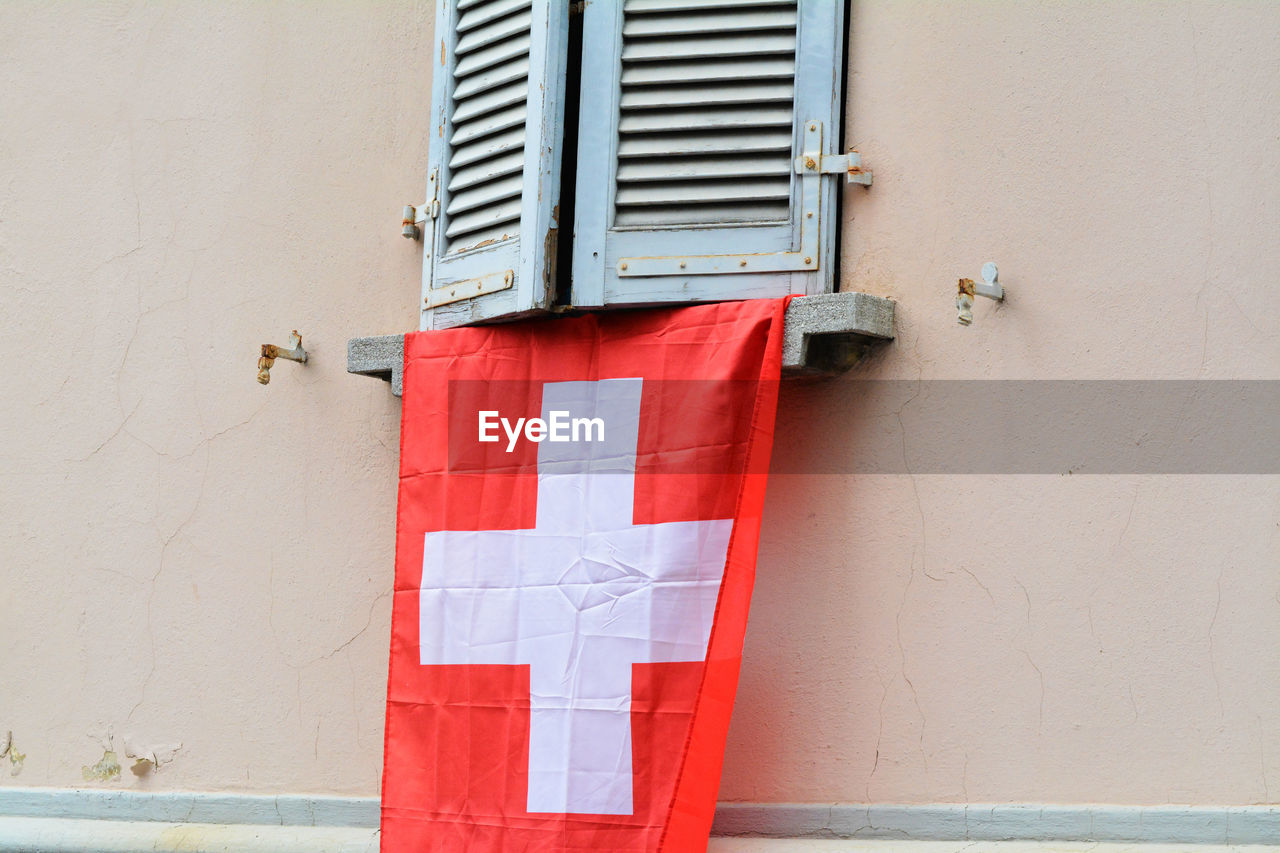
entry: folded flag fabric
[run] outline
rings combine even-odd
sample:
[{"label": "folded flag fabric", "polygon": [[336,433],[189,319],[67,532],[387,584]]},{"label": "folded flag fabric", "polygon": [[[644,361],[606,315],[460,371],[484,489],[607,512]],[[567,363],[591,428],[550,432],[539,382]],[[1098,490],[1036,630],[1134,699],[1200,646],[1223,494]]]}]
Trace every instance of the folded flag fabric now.
[{"label": "folded flag fabric", "polygon": [[385,742],[381,842],[384,853],[439,851],[705,851],[742,652],[777,405],[784,300],[757,300],[683,308],[605,314],[406,335],[396,562]]}]

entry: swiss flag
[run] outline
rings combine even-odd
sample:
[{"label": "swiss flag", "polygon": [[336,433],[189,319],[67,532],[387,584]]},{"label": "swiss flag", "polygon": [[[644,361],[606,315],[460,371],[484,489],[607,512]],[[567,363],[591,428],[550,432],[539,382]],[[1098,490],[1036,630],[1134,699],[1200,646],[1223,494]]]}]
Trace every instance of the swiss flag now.
[{"label": "swiss flag", "polygon": [[776,410],[784,300],[755,300],[694,307],[597,315],[415,334],[406,337],[399,504],[382,809],[382,851],[705,851],[741,658]]}]

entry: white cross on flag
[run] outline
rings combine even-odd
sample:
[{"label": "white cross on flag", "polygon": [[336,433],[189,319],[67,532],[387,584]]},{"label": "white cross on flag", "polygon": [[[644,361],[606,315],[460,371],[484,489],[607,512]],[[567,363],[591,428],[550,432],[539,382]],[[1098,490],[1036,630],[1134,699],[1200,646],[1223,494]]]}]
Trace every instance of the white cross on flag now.
[{"label": "white cross on flag", "polygon": [[383,851],[705,851],[745,630],[776,401],[783,301],[756,301],[407,335],[396,575],[385,755],[382,847]]}]

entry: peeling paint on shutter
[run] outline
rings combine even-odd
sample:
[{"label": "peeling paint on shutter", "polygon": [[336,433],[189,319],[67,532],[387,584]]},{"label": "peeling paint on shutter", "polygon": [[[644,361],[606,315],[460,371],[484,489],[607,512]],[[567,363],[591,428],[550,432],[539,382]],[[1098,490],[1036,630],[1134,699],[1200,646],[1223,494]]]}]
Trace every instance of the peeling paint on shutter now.
[{"label": "peeling paint on shutter", "polygon": [[839,137],[844,28],[842,0],[621,0],[587,4],[584,16],[584,46],[575,229],[573,302],[577,305],[639,304],[746,298],[831,291],[833,283],[837,183],[834,176],[801,176],[795,158],[816,142],[825,154],[835,153]]},{"label": "peeling paint on shutter", "polygon": [[429,154],[430,182],[438,204],[424,259],[422,329],[443,328],[470,322],[514,316],[548,308],[553,282],[549,282],[550,254],[554,252],[554,212],[559,200],[559,175],[563,128],[563,98],[568,28],[563,3],[527,0],[437,0],[436,30],[441,40],[440,64],[435,69],[432,100],[433,130]]}]

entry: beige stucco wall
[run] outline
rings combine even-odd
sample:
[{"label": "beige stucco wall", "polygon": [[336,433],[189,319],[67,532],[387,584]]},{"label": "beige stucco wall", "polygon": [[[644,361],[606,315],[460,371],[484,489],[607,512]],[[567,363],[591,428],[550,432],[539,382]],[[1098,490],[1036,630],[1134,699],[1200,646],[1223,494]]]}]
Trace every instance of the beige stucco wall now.
[{"label": "beige stucco wall", "polygon": [[[8,371],[0,399],[0,545],[5,573],[0,622],[0,735],[10,729],[26,763],[0,784],[76,786],[107,745],[183,746],[157,773],[107,784],[122,788],[376,794],[380,769],[399,405],[383,383],[345,374],[345,339],[414,326],[420,250],[398,236],[398,208],[422,192],[433,16],[428,3],[333,3],[0,5],[0,348]],[[723,796],[726,800],[1275,803],[1280,786],[1280,503],[1276,477],[831,475],[778,475],[772,484],[739,704],[729,746]],[[849,135],[877,176],[873,190],[850,190],[842,285],[898,299],[900,336],[855,375],[900,378],[1280,378],[1278,150],[1280,127],[1280,4],[1266,3],[865,2],[854,2]],[[844,381],[786,387],[776,468],[793,468],[806,443],[865,428]],[[1002,308],[980,303],[972,328],[955,324],[954,281],[996,259],[1011,297]],[[292,327],[303,333],[311,364],[277,363],[268,388],[254,382],[257,344],[284,341]]]}]

